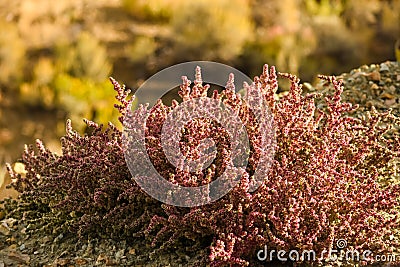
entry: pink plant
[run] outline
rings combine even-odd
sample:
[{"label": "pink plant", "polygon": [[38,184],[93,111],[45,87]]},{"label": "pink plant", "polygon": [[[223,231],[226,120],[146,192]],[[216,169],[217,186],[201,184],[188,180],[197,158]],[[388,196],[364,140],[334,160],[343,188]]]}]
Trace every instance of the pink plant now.
[{"label": "pink plant", "polygon": [[[371,112],[363,121],[347,115],[357,108],[341,102],[342,84],[333,77],[319,76],[336,87],[336,94],[325,96],[327,111],[315,108],[314,99],[322,96],[317,94],[302,95],[301,85],[295,76],[288,74],[278,74],[290,80],[291,88],[287,95],[277,99],[275,94],[278,89],[277,74],[274,67],[265,66],[261,77],[255,77],[253,84],[245,86],[247,97],[259,92],[271,111],[276,142],[266,147],[261,140],[263,128],[246,100],[234,91],[232,75],[223,94],[214,92],[212,99],[221,101],[238,115],[246,127],[250,148],[247,165],[242,171],[239,183],[226,195],[217,201],[201,206],[187,208],[162,204],[142,192],[129,173],[123,154],[122,132],[112,125],[105,131],[97,124],[86,121],[93,130],[88,136],[80,136],[67,124],[67,134],[63,139],[63,154],[59,156],[47,150],[41,142],[37,143],[39,154],[27,148],[22,160],[28,170],[25,178],[8,168],[15,181],[14,185],[21,193],[20,206],[35,208],[56,224],[83,235],[88,233],[109,234],[122,237],[146,235],[158,250],[184,244],[183,239],[198,248],[209,247],[209,255],[203,260],[214,266],[244,266],[257,264],[257,251],[266,247],[277,250],[314,250],[320,257],[322,250],[336,249],[336,240],[345,239],[349,248],[384,253],[400,247],[397,241],[390,239],[399,223],[399,185],[385,182],[397,171],[390,161],[400,155],[399,140],[389,141],[383,136],[391,122],[398,120],[392,114]],[[193,172],[180,170],[169,162],[162,149],[161,129],[169,114],[179,104],[175,101],[170,108],[159,101],[150,111],[145,130],[146,150],[156,170],[168,181],[185,186],[203,185],[212,181],[232,165],[232,155],[226,129],[214,121],[206,118],[195,120],[185,125],[179,147],[186,156],[196,159],[201,153],[199,145],[204,138],[212,139],[216,147],[214,159],[207,168]],[[198,68],[194,86],[190,88],[190,81],[184,79],[180,94],[184,102],[207,95],[208,85],[203,85]],[[127,127],[135,122],[135,117],[129,113],[132,99],[127,100],[128,94],[116,81],[112,80],[121,104],[116,106],[121,113],[120,121]],[[254,192],[248,191],[256,172],[260,170],[264,178],[261,186]],[[269,149],[274,149],[275,155],[266,169],[259,166],[264,164],[262,156]],[[147,112],[146,106],[139,106],[138,112]],[[133,155],[140,159],[143,155]],[[326,255],[320,261],[326,260]]]},{"label": "pink plant", "polygon": [[[355,109],[350,103],[341,103],[342,84],[333,77],[319,76],[336,86],[336,93],[332,96],[325,96],[328,111],[318,110],[314,105],[315,94],[303,96],[299,81],[295,76],[288,74],[279,74],[291,81],[290,93],[278,100],[274,98],[278,85],[275,69],[265,66],[262,75],[254,79],[254,83],[246,87],[247,93],[256,90],[260,90],[273,115],[277,143],[274,161],[265,176],[263,185],[252,193],[248,193],[248,185],[256,167],[260,151],[257,124],[246,103],[240,96],[232,93],[232,81],[228,82],[225,102],[230,103],[233,110],[240,110],[240,118],[246,122],[252,149],[248,167],[239,184],[226,196],[214,203],[199,207],[184,210],[164,205],[167,217],[154,217],[148,230],[159,224],[163,226],[153,244],[159,241],[163,244],[169,232],[168,244],[179,237],[198,238],[193,233],[212,235],[214,239],[209,257],[212,264],[216,266],[230,264],[246,265],[255,259],[257,251],[265,245],[272,249],[289,251],[313,250],[319,255],[325,250],[336,249],[336,240],[345,239],[348,243],[349,249],[366,250],[383,253],[398,245],[389,241],[389,236],[393,234],[393,229],[398,227],[399,185],[390,184],[385,186],[378,182],[394,172],[382,171],[390,169],[389,160],[399,156],[400,149],[385,144],[382,134],[389,129],[378,122],[385,120],[396,119],[390,114],[372,114],[368,119],[360,120],[344,115]],[[186,81],[180,90],[184,102],[199,96],[189,94],[188,84]],[[192,92],[205,91],[198,79]],[[190,131],[194,140],[203,138],[198,131]],[[229,156],[220,154],[223,162],[229,162]],[[156,106],[153,112],[159,114],[160,106]],[[206,122],[203,127],[209,127]]]}]

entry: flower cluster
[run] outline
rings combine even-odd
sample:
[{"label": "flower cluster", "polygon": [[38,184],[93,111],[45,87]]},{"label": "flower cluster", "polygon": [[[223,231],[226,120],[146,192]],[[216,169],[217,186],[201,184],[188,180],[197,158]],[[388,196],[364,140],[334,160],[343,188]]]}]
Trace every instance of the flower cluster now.
[{"label": "flower cluster", "polygon": [[[196,238],[207,233],[213,236],[209,258],[213,265],[237,264],[245,265],[254,259],[257,250],[266,245],[271,248],[290,250],[313,250],[319,253],[323,250],[335,249],[335,240],[345,239],[353,249],[372,249],[376,252],[388,251],[391,245],[388,239],[398,225],[399,185],[390,184],[384,186],[379,182],[393,174],[396,170],[389,164],[392,159],[399,156],[399,150],[387,144],[382,136],[390,127],[379,122],[396,119],[389,113],[381,114],[373,113],[365,120],[359,120],[345,115],[357,108],[348,103],[341,103],[342,84],[333,77],[320,76],[335,86],[336,94],[325,97],[328,112],[315,108],[314,99],[321,96],[314,94],[303,96],[299,80],[293,75],[279,74],[291,81],[290,93],[278,100],[273,97],[278,88],[276,71],[266,66],[261,76],[254,79],[254,84],[245,87],[248,94],[254,90],[260,90],[273,115],[276,138],[276,151],[272,166],[266,171],[263,185],[252,193],[248,193],[248,185],[261,152],[257,129],[258,124],[244,100],[238,95],[232,94],[232,83],[228,83],[225,93],[225,103],[230,103],[232,108],[239,111],[239,115],[249,131],[251,147],[249,164],[238,185],[226,196],[212,204],[185,210],[169,206],[164,207],[168,217],[154,217],[149,229],[161,224],[160,236],[153,241],[154,246],[158,240],[164,244],[168,232],[169,236],[168,242],[179,237]],[[190,95],[187,85],[182,86],[183,101],[198,97],[198,93],[207,90],[197,81]],[[204,138],[197,131],[193,131],[193,140]],[[221,162],[229,162],[230,158],[226,155],[217,154],[222,158]],[[161,110],[162,106],[155,106],[154,111]],[[156,125],[164,120],[158,117]],[[159,169],[164,169],[165,165],[160,165]]]},{"label": "flower cluster", "polygon": [[[271,111],[276,143],[270,143],[268,148],[276,151],[267,168],[261,168],[264,183],[252,193],[249,187],[267,149],[261,139],[263,129],[247,100],[234,92],[233,77],[229,79],[226,88],[222,93],[214,92],[211,98],[224,103],[241,119],[247,131],[249,143],[248,163],[241,174],[238,184],[221,199],[205,205],[193,207],[179,207],[163,204],[147,196],[131,177],[124,159],[121,131],[111,125],[104,132],[98,124],[87,121],[93,132],[86,136],[80,136],[67,125],[67,134],[63,139],[63,153],[60,157],[49,151],[38,141],[38,154],[27,148],[22,159],[27,171],[26,177],[10,172],[17,182],[13,185],[21,192],[21,201],[39,208],[46,214],[60,215],[71,231],[83,234],[102,228],[101,234],[130,236],[134,233],[143,233],[152,239],[152,245],[161,249],[186,243],[210,248],[207,260],[213,266],[237,265],[244,266],[255,263],[257,251],[266,246],[279,250],[313,250],[319,253],[323,250],[335,249],[335,241],[345,238],[350,249],[371,250],[375,253],[387,252],[400,245],[390,239],[399,223],[399,209],[400,188],[398,183],[384,183],[397,171],[391,161],[400,156],[399,146],[385,141],[384,134],[396,118],[390,113],[371,113],[364,119],[357,119],[347,115],[357,108],[341,101],[342,83],[333,77],[319,76],[335,87],[336,91],[333,95],[303,94],[299,81],[294,75],[278,73],[266,65],[261,76],[255,77],[253,83],[245,86],[247,97],[258,91]],[[192,172],[178,168],[169,162],[163,151],[162,142],[162,127],[170,113],[179,105],[176,101],[170,108],[159,101],[149,112],[145,130],[146,151],[155,169],[169,182],[186,186],[200,186],[212,181],[232,165],[231,143],[226,129],[212,119],[198,118],[184,125],[179,143],[179,150],[189,158],[197,159],[202,149],[201,140],[209,138],[215,146],[214,157],[207,167]],[[203,85],[198,68],[193,88],[185,78],[179,94],[184,103],[207,95],[208,85]],[[121,105],[117,106],[121,114],[120,120],[129,128],[135,117],[129,117],[131,100],[127,100],[128,93],[113,80]],[[289,94],[277,99],[278,75],[291,81]],[[319,97],[325,97],[326,109],[317,109],[314,100]],[[148,107],[140,106],[138,110],[146,111]],[[134,155],[140,159],[144,155]]]}]

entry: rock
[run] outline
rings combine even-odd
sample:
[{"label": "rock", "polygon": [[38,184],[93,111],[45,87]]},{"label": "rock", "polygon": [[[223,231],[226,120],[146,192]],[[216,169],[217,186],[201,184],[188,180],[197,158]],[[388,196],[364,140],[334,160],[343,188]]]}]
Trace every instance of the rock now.
[{"label": "rock", "polygon": [[131,249],[127,252],[131,255],[136,255],[136,250],[133,248]]},{"label": "rock", "polygon": [[115,255],[116,260],[120,260],[123,256],[124,258],[125,250],[125,249],[122,249],[118,251]]},{"label": "rock", "polygon": [[75,259],[75,264],[79,266],[87,264],[88,262],[86,259],[82,258],[79,258]]},{"label": "rock", "polygon": [[58,259],[53,263],[57,265],[55,266],[64,266],[70,263],[72,261],[69,259]]},{"label": "rock", "polygon": [[390,70],[386,63],[381,63],[380,66],[380,72],[385,72]]},{"label": "rock", "polygon": [[101,253],[98,257],[95,264],[97,265],[101,265],[101,264],[105,263],[108,258],[108,256],[105,256],[107,255]]},{"label": "rock", "polygon": [[60,240],[64,237],[63,234],[61,234],[57,236],[53,241],[53,243],[58,243],[56,242],[62,241]]},{"label": "rock", "polygon": [[395,96],[389,93],[385,92],[381,94],[380,97],[382,99],[393,99]]},{"label": "rock", "polygon": [[10,245],[7,249],[9,251],[15,251],[17,247],[17,245],[15,244]]},{"label": "rock", "polygon": [[25,266],[29,264],[30,260],[30,259],[29,255],[21,253],[15,250],[16,246],[10,246],[4,250],[0,251],[0,259],[2,259],[4,265],[7,266]]},{"label": "rock", "polygon": [[20,253],[15,251],[10,251],[8,254],[8,258],[13,261],[22,264],[28,264],[30,262],[30,258],[29,255]]},{"label": "rock", "polygon": [[0,234],[4,235],[5,236],[9,236],[11,233],[9,228],[2,224],[0,224]]},{"label": "rock", "polygon": [[14,168],[14,170],[17,174],[21,174],[24,178],[27,172],[25,169],[25,165],[23,163],[17,162],[14,165],[13,170]]},{"label": "rock", "polygon": [[109,257],[106,261],[105,265],[108,266],[113,266],[117,265],[117,262],[114,260],[110,258]]},{"label": "rock", "polygon": [[379,72],[378,71],[374,71],[366,75],[368,80],[375,81],[379,81],[381,78],[381,76]]},{"label": "rock", "polygon": [[43,245],[44,244],[48,243],[51,239],[49,236],[45,236],[42,240]]},{"label": "rock", "polygon": [[393,99],[386,99],[384,103],[388,108],[395,104],[396,103],[396,99],[392,98]]},{"label": "rock", "polygon": [[379,86],[378,85],[374,83],[375,84],[372,84],[370,88],[373,90],[375,90],[379,89]]},{"label": "rock", "polygon": [[13,227],[14,225],[17,221],[17,220],[13,218],[9,218],[4,220],[3,219],[3,223],[5,223],[9,226],[7,227]]}]

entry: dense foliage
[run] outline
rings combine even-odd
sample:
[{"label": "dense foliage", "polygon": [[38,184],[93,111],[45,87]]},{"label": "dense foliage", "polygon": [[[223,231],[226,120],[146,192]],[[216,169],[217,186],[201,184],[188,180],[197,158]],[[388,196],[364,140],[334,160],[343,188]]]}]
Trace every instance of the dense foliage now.
[{"label": "dense foliage", "polygon": [[[349,248],[385,253],[399,247],[396,235],[399,222],[399,183],[382,183],[398,170],[389,162],[400,155],[399,140],[388,142],[383,135],[397,118],[389,113],[372,113],[364,119],[357,119],[346,115],[358,107],[341,102],[342,84],[333,77],[320,76],[337,89],[333,95],[303,94],[299,80],[291,74],[278,74],[291,82],[291,88],[288,94],[278,99],[275,94],[278,89],[277,74],[274,67],[265,66],[262,75],[254,78],[253,84],[245,86],[246,93],[261,92],[273,115],[276,141],[275,156],[269,169],[264,169],[264,182],[254,193],[247,190],[264,148],[260,146],[259,124],[243,98],[234,92],[232,76],[222,94],[214,93],[212,98],[222,101],[234,110],[246,125],[250,142],[249,163],[236,187],[221,199],[203,206],[184,208],[162,204],[146,195],[133,180],[125,163],[122,138],[123,133],[110,123],[106,130],[94,122],[85,121],[91,130],[86,136],[81,136],[71,128],[71,123],[67,122],[67,133],[62,140],[62,156],[48,151],[41,142],[37,141],[37,152],[27,146],[22,159],[26,170],[24,174],[15,173],[9,165],[9,171],[14,181],[13,185],[20,193],[18,209],[11,210],[11,203],[5,206],[8,216],[16,216],[17,211],[24,211],[24,218],[54,232],[68,230],[83,237],[87,235],[110,235],[116,238],[146,237],[157,250],[185,244],[209,247],[209,256],[203,259],[215,266],[234,264],[245,266],[256,261],[257,251],[267,245],[270,249],[297,250],[314,250],[319,254],[325,249],[334,249],[336,240],[346,239]],[[162,152],[160,131],[168,114],[178,102],[169,107],[159,102],[150,111],[146,133],[148,154],[155,167],[168,180],[188,186],[199,185],[211,180],[227,166],[231,160],[225,139],[226,131],[212,121],[204,119],[186,125],[180,148],[196,155],[196,144],[202,139],[209,137],[217,143],[216,157],[208,169],[194,173],[179,171],[166,160]],[[190,81],[185,79],[180,92],[183,102],[206,95],[208,87],[202,83],[199,70],[194,86],[190,88]],[[120,105],[115,106],[121,112],[120,121],[124,122],[134,99],[128,97],[128,91],[112,79]],[[315,108],[314,99],[325,97],[326,110]],[[147,107],[139,106],[144,112]]]}]

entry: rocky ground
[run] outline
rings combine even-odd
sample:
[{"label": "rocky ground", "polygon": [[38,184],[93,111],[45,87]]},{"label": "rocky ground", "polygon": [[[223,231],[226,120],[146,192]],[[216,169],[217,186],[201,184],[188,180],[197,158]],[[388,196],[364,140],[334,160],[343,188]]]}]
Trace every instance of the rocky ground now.
[{"label": "rocky ground", "polygon": [[[151,248],[147,246],[144,240],[139,239],[132,243],[122,240],[100,239],[80,240],[75,236],[69,234],[54,236],[37,233],[26,234],[27,226],[18,222],[13,219],[6,219],[1,222],[0,229],[0,266],[44,266],[48,267],[53,266],[140,266],[144,267],[163,266],[190,266],[199,258],[193,253],[185,253],[183,249],[167,252],[160,255],[154,255]],[[198,256],[202,256],[202,251],[198,251]]]},{"label": "rocky ground", "polygon": [[[5,266],[150,266],[198,266],[200,260],[208,253],[207,248],[200,249],[196,251],[190,251],[184,246],[159,254],[154,254],[145,239],[138,239],[134,241],[103,239],[98,238],[85,240],[80,240],[74,235],[67,233],[57,235],[45,234],[41,232],[31,231],[32,225],[27,224],[23,219],[19,221],[13,218],[7,218],[3,211],[0,215],[0,267]],[[399,100],[400,90],[400,62],[385,62],[361,67],[339,76],[344,80],[345,89],[343,95],[343,99],[350,102],[360,104],[360,109],[356,112],[356,116],[362,116],[373,104],[380,112],[392,108],[395,114],[400,115],[400,104]],[[311,92],[333,90],[329,87],[324,87],[322,83],[315,87],[305,84],[305,91]],[[384,266],[400,266],[400,264],[387,264]],[[269,266],[283,266],[274,263]]]},{"label": "rocky ground", "polygon": [[[360,105],[356,112],[358,118],[373,106],[379,111],[383,112],[391,108],[394,115],[400,115],[400,102],[399,98],[400,94],[400,63],[387,61],[379,64],[364,65],[359,68],[351,70],[349,73],[344,73],[338,76],[338,78],[343,80],[345,87],[342,96],[343,101]],[[315,88],[307,84],[305,87],[306,91],[311,92],[332,93],[333,89],[332,86],[325,86],[326,82],[321,82]]]}]

